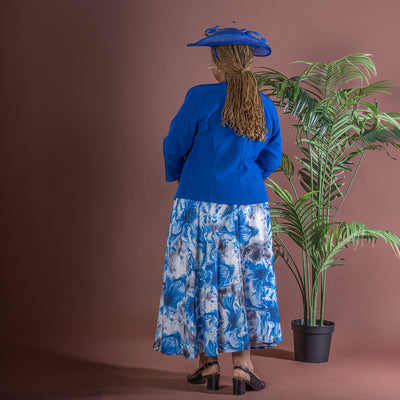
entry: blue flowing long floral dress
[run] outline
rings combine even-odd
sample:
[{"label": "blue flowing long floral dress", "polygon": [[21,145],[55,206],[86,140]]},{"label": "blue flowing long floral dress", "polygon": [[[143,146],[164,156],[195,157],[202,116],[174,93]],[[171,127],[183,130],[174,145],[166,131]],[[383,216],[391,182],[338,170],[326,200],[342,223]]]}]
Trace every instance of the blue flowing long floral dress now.
[{"label": "blue flowing long floral dress", "polygon": [[180,355],[188,359],[197,358],[200,352],[205,352],[206,356],[217,356],[221,353],[272,347],[283,340],[280,324],[273,257],[271,225],[268,202],[249,204],[225,204],[181,198],[174,199],[171,215],[166,250],[158,318],[153,349],[165,354]]}]

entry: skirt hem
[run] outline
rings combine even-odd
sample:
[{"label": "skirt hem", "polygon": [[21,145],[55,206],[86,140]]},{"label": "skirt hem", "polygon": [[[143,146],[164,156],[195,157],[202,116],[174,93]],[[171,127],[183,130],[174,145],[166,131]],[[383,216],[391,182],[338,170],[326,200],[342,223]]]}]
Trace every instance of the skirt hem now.
[{"label": "skirt hem", "polygon": [[[231,349],[223,351],[224,350],[220,350],[215,354],[206,354],[207,357],[218,357],[220,354],[231,353],[239,351],[243,351],[249,349],[264,349],[274,347],[279,343],[283,341],[283,338],[277,338],[274,342],[262,343],[250,344],[250,346],[245,346],[241,349]],[[154,344],[152,349],[166,355],[173,355],[178,356],[182,355],[184,359],[195,359],[199,356],[199,352],[193,356],[185,356],[185,352],[183,350],[178,353],[170,352],[164,349],[157,347]]]}]

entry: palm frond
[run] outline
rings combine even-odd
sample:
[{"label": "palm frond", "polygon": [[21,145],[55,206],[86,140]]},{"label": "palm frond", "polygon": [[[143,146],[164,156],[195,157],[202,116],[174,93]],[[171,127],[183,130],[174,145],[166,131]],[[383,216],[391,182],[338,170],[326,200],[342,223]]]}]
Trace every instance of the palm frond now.
[{"label": "palm frond", "polygon": [[274,101],[275,105],[283,109],[285,113],[295,117],[301,121],[310,131],[314,129],[315,133],[319,135],[326,131],[327,123],[321,114],[313,111],[321,97],[318,93],[302,88],[299,84],[298,77],[290,78],[279,72],[273,69],[265,67],[260,67],[258,72],[254,73],[260,90],[270,97],[275,97]]},{"label": "palm frond", "polygon": [[283,172],[290,182],[292,181],[294,173],[295,168],[293,163],[289,158],[286,153],[282,153],[282,159],[280,167],[275,171],[278,172]]},{"label": "palm frond", "polygon": [[298,246],[304,250],[308,250],[311,238],[314,234],[315,228],[323,223],[324,219],[317,210],[322,207],[321,202],[316,201],[312,198],[315,192],[308,192],[299,198],[295,200],[287,189],[282,189],[276,182],[269,178],[270,183],[266,185],[283,201],[271,202],[270,213],[275,222],[272,228],[273,233],[278,234],[282,233],[288,235]]},{"label": "palm frond", "polygon": [[371,75],[376,75],[376,69],[370,57],[370,54],[360,53],[355,53],[329,63],[321,62],[312,63],[303,61],[295,61],[295,62],[309,65],[300,76],[300,81],[318,88],[319,92],[323,93],[325,98],[335,91],[341,86],[353,80],[360,80],[368,84],[371,77]]},{"label": "palm frond", "polygon": [[351,144],[356,147],[361,151],[370,150],[384,150],[389,157],[393,159],[397,159],[391,155],[385,146],[391,146],[396,148],[400,148],[400,129],[395,127],[390,130],[373,130],[367,131]]},{"label": "palm frond", "polygon": [[357,247],[360,241],[370,242],[374,244],[380,238],[390,245],[396,256],[400,257],[400,238],[392,232],[385,230],[372,229],[359,222],[353,222],[349,224],[345,222],[332,224],[329,230],[323,230],[325,227],[318,227],[314,233],[313,242],[317,244],[321,257],[320,270],[322,271],[330,267],[337,265],[337,258],[334,257],[347,246],[351,245]]},{"label": "palm frond", "polygon": [[382,93],[391,94],[391,89],[395,86],[399,86],[396,82],[388,80],[382,80],[373,83],[369,85],[347,90],[348,97],[354,93],[357,97],[362,98],[366,97],[372,94],[378,93]]}]

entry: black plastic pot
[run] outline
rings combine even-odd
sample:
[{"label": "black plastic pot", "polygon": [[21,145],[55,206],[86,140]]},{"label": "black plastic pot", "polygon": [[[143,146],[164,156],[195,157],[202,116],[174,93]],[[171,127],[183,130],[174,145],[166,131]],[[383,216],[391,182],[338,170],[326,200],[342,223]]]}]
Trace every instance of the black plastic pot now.
[{"label": "black plastic pot", "polygon": [[[322,326],[310,326],[308,318],[304,326],[304,319],[296,319],[291,321],[291,325],[293,332],[295,355],[295,360],[299,361],[315,363],[328,362],[332,334],[334,330],[334,322],[325,320],[323,321],[324,325]],[[316,321],[317,325],[321,322],[317,319]]]}]

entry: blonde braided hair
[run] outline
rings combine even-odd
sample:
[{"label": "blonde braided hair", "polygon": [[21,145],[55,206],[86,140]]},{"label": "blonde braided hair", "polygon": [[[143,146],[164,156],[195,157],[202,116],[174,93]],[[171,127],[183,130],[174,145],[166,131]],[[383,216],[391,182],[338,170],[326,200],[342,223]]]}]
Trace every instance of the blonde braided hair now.
[{"label": "blonde braided hair", "polygon": [[251,140],[257,140],[265,141],[267,137],[267,132],[265,124],[265,114],[262,99],[258,88],[256,79],[250,69],[253,63],[253,54],[251,46],[247,45],[220,45],[215,48],[211,45],[211,53],[213,61],[218,68],[225,73],[227,88],[227,94],[224,107],[222,114],[222,126],[228,126],[235,130],[235,133],[240,136],[246,136]]}]

